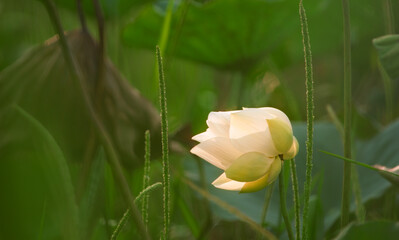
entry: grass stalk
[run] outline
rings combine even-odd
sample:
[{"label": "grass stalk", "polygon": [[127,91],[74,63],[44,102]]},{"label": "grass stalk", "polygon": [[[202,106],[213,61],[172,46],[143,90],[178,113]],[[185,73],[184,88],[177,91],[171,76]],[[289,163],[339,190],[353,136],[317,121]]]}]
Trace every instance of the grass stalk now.
[{"label": "grass stalk", "polygon": [[59,41],[65,61],[74,84],[78,88],[84,104],[96,130],[98,136],[104,146],[107,155],[107,159],[112,169],[114,177],[115,177],[121,189],[123,197],[130,209],[137,227],[143,239],[151,239],[143,224],[140,213],[134,202],[134,198],[131,192],[127,181],[124,175],[114,146],[111,139],[104,126],[93,107],[92,102],[85,88],[84,79],[79,67],[77,66],[71,51],[70,51],[59,17],[58,13],[52,0],[41,0],[46,8],[50,18],[59,37]]},{"label": "grass stalk", "polygon": [[[343,20],[344,24],[343,28],[344,30],[344,156],[347,158],[351,158],[351,115],[352,117],[351,110],[351,46],[350,23],[350,17],[349,0],[342,0]],[[349,221],[350,205],[351,171],[351,162],[344,162],[344,166],[342,194],[341,217],[341,230],[347,225]]]},{"label": "grass stalk", "polygon": [[164,194],[163,198],[164,220],[163,240],[169,239],[170,217],[170,179],[169,158],[168,153],[169,149],[168,140],[168,130],[167,111],[166,88],[163,67],[161,52],[159,46],[157,46],[156,49],[157,62],[158,64],[160,100],[161,119],[161,123],[162,153],[163,175],[163,190]]},{"label": "grass stalk", "polygon": [[295,239],[291,225],[286,205],[286,193],[284,185],[284,174],[281,172],[279,175],[279,183],[280,203],[280,208],[286,228],[288,235],[288,236],[290,240],[294,240]]},{"label": "grass stalk", "polygon": [[[121,230],[122,230],[130,216],[131,216],[131,210],[130,212],[128,208],[120,220],[111,237],[111,240],[116,240]],[[148,196],[150,192],[151,192],[162,185],[162,183],[158,182],[149,186],[142,190],[136,198],[134,203],[138,203],[140,201],[144,202],[146,197]]]},{"label": "grass stalk", "polygon": [[300,202],[299,197],[298,180],[297,175],[296,164],[295,159],[292,159],[290,162],[291,177],[293,192],[294,211],[295,215],[295,225],[296,235],[296,239],[299,240],[301,236],[300,233]]},{"label": "grass stalk", "polygon": [[303,5],[303,1],[300,0],[299,7],[299,13],[301,25],[301,30],[303,42],[304,52],[305,67],[306,77],[306,89],[307,111],[307,129],[306,152],[306,177],[304,189],[304,198],[302,234],[302,239],[308,239],[308,228],[309,202],[311,189],[312,179],[313,157],[313,129],[314,131],[313,123],[314,119],[313,84],[313,76],[312,57],[310,40],[306,13]]},{"label": "grass stalk", "polygon": [[[150,150],[151,152],[150,145],[151,147],[150,138],[150,133],[148,129],[145,133],[145,160],[144,164],[143,185],[143,189],[145,189],[149,186],[150,178]],[[141,211],[144,224],[147,230],[148,220],[148,213],[149,195],[147,192],[143,197],[142,205],[141,207],[142,211]]]}]

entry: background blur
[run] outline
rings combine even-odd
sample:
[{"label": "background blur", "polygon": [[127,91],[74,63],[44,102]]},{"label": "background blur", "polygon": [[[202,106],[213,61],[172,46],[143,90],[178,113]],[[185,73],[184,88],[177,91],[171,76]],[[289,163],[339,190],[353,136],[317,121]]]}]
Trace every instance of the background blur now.
[{"label": "background blur", "polygon": [[[163,52],[167,91],[169,130],[171,142],[172,208],[172,239],[255,239],[257,233],[235,215],[227,213],[223,207],[215,205],[189,187],[184,179],[194,182],[259,223],[266,190],[251,194],[241,194],[215,189],[210,183],[220,174],[219,170],[189,154],[188,150],[195,144],[190,137],[206,129],[205,121],[210,111],[269,106],[278,108],[285,112],[293,122],[294,134],[299,140],[300,152],[296,158],[301,194],[305,175],[306,101],[304,61],[297,0],[175,0],[169,29],[162,35],[164,19],[168,12],[168,0],[100,0],[105,19],[105,90],[98,95],[96,77],[98,58],[98,22],[90,0],[81,0],[89,34],[82,32],[75,0],[55,0],[71,48],[83,72],[89,93],[117,148],[132,190],[135,196],[142,190],[144,143],[144,131],[150,129],[152,140],[151,184],[162,180],[160,152],[159,104],[154,45],[160,44]],[[56,39],[54,29],[42,2],[28,0],[0,0],[0,239],[108,239],[126,208],[87,113],[71,80]],[[399,39],[396,35],[380,38],[398,30],[399,1],[352,0],[351,5],[351,30],[352,38],[354,155],[358,161],[392,167],[398,165],[399,123],[395,121],[399,113],[397,105],[399,94]],[[314,186],[311,201],[312,239],[331,238],[337,234],[341,191],[342,161],[323,154],[319,150],[342,154],[341,133],[327,112],[328,105],[340,120],[343,113],[343,33],[341,1],[325,0],[305,0],[304,4],[307,12],[314,67],[315,121]],[[378,174],[365,169],[358,169],[363,204],[366,208],[366,219],[397,221],[398,213],[397,189]],[[162,228],[162,191],[160,187],[150,194],[149,227],[152,236],[157,239]],[[282,240],[287,237],[279,211],[278,193],[276,187],[264,226]],[[118,239],[134,239],[137,233],[129,220]],[[290,187],[288,187],[288,202],[293,216]],[[289,172],[285,171],[285,178],[289,181]],[[23,110],[16,110],[15,103]]]}]

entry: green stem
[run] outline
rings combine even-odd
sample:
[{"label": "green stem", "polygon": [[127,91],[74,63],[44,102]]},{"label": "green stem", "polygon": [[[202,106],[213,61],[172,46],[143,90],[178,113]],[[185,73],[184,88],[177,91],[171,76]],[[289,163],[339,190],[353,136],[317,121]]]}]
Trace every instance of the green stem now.
[{"label": "green stem", "polygon": [[[120,220],[111,237],[111,240],[116,240],[120,232],[125,225],[131,214],[131,213],[128,208]],[[144,202],[146,197],[150,192],[154,190],[158,187],[162,185],[162,183],[158,182],[157,182],[146,188],[141,192],[140,192],[138,196],[136,197],[135,202],[136,203],[142,200],[143,198],[142,202]]]},{"label": "green stem", "polygon": [[260,225],[263,227],[265,223],[265,219],[267,215],[268,208],[270,203],[273,191],[274,186],[274,182],[268,186],[265,197],[265,200],[262,212]]},{"label": "green stem", "polygon": [[87,110],[96,129],[96,132],[104,147],[108,157],[107,158],[113,171],[114,176],[121,188],[124,199],[129,206],[134,218],[136,224],[141,235],[145,239],[150,239],[150,237],[144,226],[138,209],[134,202],[134,198],[130,191],[129,186],[125,177],[116,152],[109,135],[94,109],[90,98],[86,91],[83,79],[84,79],[79,67],[75,64],[74,58],[70,50],[57,12],[53,1],[49,0],[42,0],[45,6],[56,31],[59,37],[59,41],[69,71],[76,87],[78,88]]},{"label": "green stem", "polygon": [[164,224],[163,239],[165,240],[169,239],[170,213],[170,178],[169,161],[168,152],[169,148],[168,141],[168,129],[167,112],[166,89],[164,74],[163,69],[162,58],[160,49],[157,45],[156,49],[156,53],[158,65],[159,80],[160,102],[161,115],[162,143],[162,152],[163,174],[163,185],[164,199],[163,203],[164,215]]},{"label": "green stem", "polygon": [[293,199],[294,205],[295,219],[296,239],[299,240],[301,235],[300,234],[300,203],[299,198],[298,181],[297,174],[295,158],[290,161],[291,178],[293,191]]},{"label": "green stem", "polygon": [[306,179],[304,189],[304,205],[303,212],[302,239],[308,239],[308,228],[309,202],[311,189],[312,179],[313,157],[313,126],[314,116],[313,112],[314,108],[313,97],[313,76],[312,57],[310,41],[307,18],[305,10],[303,4],[302,0],[300,0],[299,7],[299,12],[301,24],[301,29],[303,40],[304,52],[306,79],[307,110],[307,129],[306,152]]},{"label": "green stem", "polygon": [[287,210],[286,205],[286,195],[284,185],[284,174],[281,172],[279,175],[279,184],[280,202],[280,207],[281,211],[285,224],[289,239],[292,240],[296,239],[295,238],[292,230],[290,221],[289,219]]},{"label": "green stem", "polygon": [[[350,17],[349,0],[342,0],[342,4],[344,23],[344,90],[344,156],[347,158],[351,158],[351,91],[351,46],[350,23]],[[351,162],[344,162],[344,166],[342,195],[341,216],[341,229],[345,227],[349,223],[350,201],[351,175]]]},{"label": "green stem", "polygon": [[[145,189],[149,186],[150,178],[150,144],[151,146],[150,137],[150,133],[148,129],[145,133],[145,160],[144,165],[143,184],[143,189]],[[143,196],[142,207],[142,215],[143,221],[147,229],[148,221],[148,209],[149,195],[148,193]]]}]

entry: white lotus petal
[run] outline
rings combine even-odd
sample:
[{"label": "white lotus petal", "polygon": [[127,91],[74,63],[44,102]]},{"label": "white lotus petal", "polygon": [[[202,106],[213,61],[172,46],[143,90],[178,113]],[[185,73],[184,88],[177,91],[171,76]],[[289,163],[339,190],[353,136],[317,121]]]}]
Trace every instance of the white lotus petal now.
[{"label": "white lotus petal", "polygon": [[190,152],[200,157],[219,168],[224,170],[230,166],[233,161],[239,157],[243,153],[233,147],[233,146],[228,138],[216,137],[205,141],[200,143],[196,147],[192,148]]},{"label": "white lotus petal", "polygon": [[191,138],[196,141],[201,142],[208,140],[212,138],[217,137],[213,132],[212,132],[213,131],[208,128],[206,131],[196,135]]},{"label": "white lotus petal", "polygon": [[266,107],[262,108],[258,108],[261,110],[266,110],[269,114],[273,115],[278,118],[279,118],[288,124],[292,130],[292,128],[291,123],[289,119],[285,113],[278,109],[270,107]]},{"label": "white lotus petal", "polygon": [[268,156],[274,156],[278,155],[278,153],[274,146],[268,126],[267,121],[266,122],[267,117],[273,117],[262,111],[257,111],[253,109],[249,109],[238,113],[231,114],[230,125],[230,131],[229,131],[231,142],[235,148],[241,151],[246,152],[250,152],[252,151],[264,153]]},{"label": "white lotus petal", "polygon": [[263,132],[259,132],[247,135],[243,137],[234,139],[235,138],[231,138],[231,144],[237,149],[242,152],[259,152],[264,154],[269,157],[273,157],[279,154],[274,145],[272,141],[271,136],[269,131],[265,131]]},{"label": "white lotus petal", "polygon": [[240,182],[232,180],[226,177],[225,173],[224,173],[220,175],[212,184],[217,188],[234,191],[240,191],[245,184],[245,182]]},{"label": "white lotus petal", "polygon": [[246,109],[239,112],[232,113],[230,117],[230,138],[240,138],[246,135],[262,131],[266,131],[267,127],[267,122],[264,120],[273,118],[274,116],[267,113],[267,111],[256,109]]},{"label": "white lotus petal", "polygon": [[229,132],[230,120],[230,114],[238,111],[221,111],[219,112],[210,112],[208,116],[208,118],[206,122],[208,126],[212,131],[215,135],[222,137],[228,137]]}]

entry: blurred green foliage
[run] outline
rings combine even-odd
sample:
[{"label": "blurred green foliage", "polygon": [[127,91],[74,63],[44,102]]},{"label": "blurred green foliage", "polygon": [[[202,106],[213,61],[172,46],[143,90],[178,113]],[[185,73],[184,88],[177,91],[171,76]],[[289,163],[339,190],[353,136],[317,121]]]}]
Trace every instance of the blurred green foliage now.
[{"label": "blurred green foliage", "polygon": [[[299,25],[298,2],[286,0],[210,0],[206,1],[175,0],[168,44],[165,50],[165,67],[171,147],[172,185],[172,239],[239,239],[257,236],[246,224],[198,195],[182,181],[187,177],[202,185],[215,195],[259,222],[265,191],[245,195],[214,189],[209,183],[219,174],[217,169],[195,158],[186,152],[194,143],[189,140],[194,134],[205,130],[208,112],[216,110],[231,110],[244,106],[251,107],[272,106],[283,110],[294,121],[294,133],[300,144],[300,152],[296,159],[301,193],[305,170],[305,94],[303,52]],[[52,25],[40,1],[22,0],[1,0],[0,5],[0,189],[0,239],[108,239],[126,207],[98,142],[89,152],[90,121],[71,82],[58,48],[46,41],[54,36]],[[397,233],[397,214],[384,214],[398,211],[397,192],[383,177],[358,167],[363,200],[366,205],[366,220],[379,220],[350,226],[339,235],[337,221],[339,215],[342,162],[317,151],[322,150],[342,154],[341,137],[329,120],[325,105],[330,104],[340,118],[343,112],[342,99],[342,27],[341,2],[330,0],[309,0],[304,2],[308,17],[315,75],[315,125],[314,182],[311,200],[312,239],[329,238],[356,239],[372,232],[385,240],[388,232]],[[105,36],[108,76],[107,97],[98,97],[99,107],[125,164],[125,172],[134,195],[141,191],[143,169],[144,131],[153,126],[151,134],[159,134],[158,123],[158,90],[154,75],[155,61],[155,46],[159,39],[167,4],[166,0],[101,0],[105,21]],[[393,167],[398,163],[399,128],[397,103],[399,99],[398,68],[398,35],[388,35],[387,0],[351,1],[353,74],[354,140],[356,161]],[[73,43],[79,65],[85,72],[88,86],[94,87],[97,59],[97,23],[91,0],[82,0],[89,32],[93,38],[84,38],[73,30],[81,28],[74,0],[55,0],[64,28],[84,44]],[[156,190],[149,195],[149,229],[153,238],[159,238],[162,224],[162,192]],[[266,219],[266,227],[283,240],[287,238],[280,215],[276,187]],[[156,153],[161,150],[159,138],[154,136],[152,150],[151,182],[162,181],[162,169]],[[119,239],[131,239],[138,234],[130,221],[120,234]],[[399,2],[392,1],[392,11],[398,20]],[[384,82],[382,68],[389,75],[389,85]],[[288,203],[291,204],[291,188],[288,188]],[[380,222],[383,217],[393,222]]]}]

